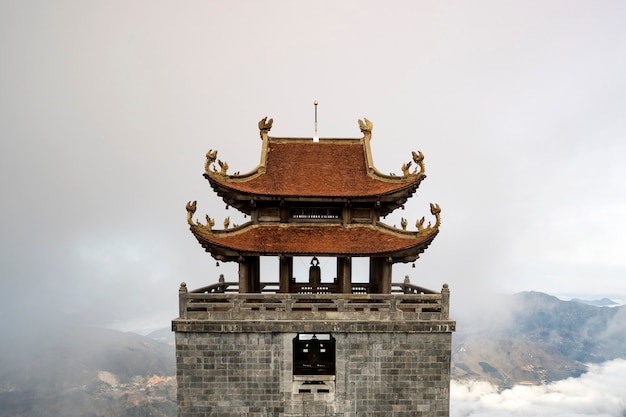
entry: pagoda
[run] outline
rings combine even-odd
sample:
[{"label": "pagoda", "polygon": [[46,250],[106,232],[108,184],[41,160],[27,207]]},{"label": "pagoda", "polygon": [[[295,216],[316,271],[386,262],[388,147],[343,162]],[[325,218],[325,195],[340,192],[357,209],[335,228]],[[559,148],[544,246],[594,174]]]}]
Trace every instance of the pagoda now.
[{"label": "pagoda", "polygon": [[[217,283],[190,292],[183,282],[179,290],[179,317],[172,322],[176,343],[179,416],[384,416],[449,416],[451,335],[456,325],[449,317],[449,288],[444,284],[440,293],[410,283],[408,276],[400,283],[393,282],[393,264],[414,262],[430,245],[440,230],[440,207],[430,204],[432,219],[427,223],[424,217],[415,222],[415,230],[408,230],[408,221],[402,217],[401,229],[384,224],[380,219],[405,205],[426,177],[423,153],[415,152],[401,167],[402,175],[383,174],[374,167],[370,145],[373,124],[367,119],[359,120],[361,139],[279,138],[268,136],[274,120],[265,118],[260,121],[261,153],[259,165],[247,174],[229,173],[229,164],[219,159],[215,150],[207,152],[204,175],[214,192],[228,205],[250,217],[246,224],[231,226],[227,216],[222,229],[215,229],[215,219],[207,215],[202,223],[195,219],[196,201],[187,203],[187,219],[191,232],[203,248],[218,261],[238,263],[238,278],[228,281],[221,275]],[[261,257],[270,257],[278,261],[278,277],[266,277],[261,269]],[[336,270],[330,279],[323,279],[319,258],[336,258]],[[305,281],[294,278],[294,257],[311,264]],[[369,270],[365,277],[352,272],[353,258],[369,259]]]}]

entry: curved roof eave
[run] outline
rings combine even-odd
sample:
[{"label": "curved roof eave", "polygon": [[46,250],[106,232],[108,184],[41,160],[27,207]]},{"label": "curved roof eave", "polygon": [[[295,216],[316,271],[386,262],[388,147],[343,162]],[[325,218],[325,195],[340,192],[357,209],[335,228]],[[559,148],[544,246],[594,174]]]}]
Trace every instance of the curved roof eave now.
[{"label": "curved roof eave", "polygon": [[[283,198],[292,196],[355,198],[373,198],[411,191],[406,195],[407,199],[426,176],[421,152],[413,152],[413,160],[402,165],[402,175],[389,174],[385,175],[375,168],[369,143],[371,136],[365,136],[359,139],[321,139],[317,142],[307,138],[276,138],[262,135],[263,141],[260,163],[256,168],[245,174],[227,174],[228,164],[217,159],[217,151],[208,151],[204,175],[209,181],[213,189],[224,198],[248,200],[258,195],[279,198]],[[220,166],[219,172],[215,166],[216,160]],[[414,162],[416,166],[411,173],[410,168]]]},{"label": "curved roof eave", "polygon": [[[438,233],[438,227],[432,227],[416,232],[411,232],[395,229],[389,226],[357,225],[344,226],[332,224],[316,225],[284,224],[257,225],[249,223],[230,230],[212,230],[208,227],[200,224],[191,225],[190,229],[200,244],[217,259],[224,261],[235,261],[241,256],[276,256],[280,255],[301,256],[338,256],[343,255],[361,257],[389,257],[394,262],[408,262],[414,260],[427,248]],[[377,242],[374,246],[370,242]]]},{"label": "curved roof eave", "polygon": [[239,200],[248,200],[266,197],[269,199],[296,199],[300,200],[304,197],[315,198],[363,199],[376,199],[395,200],[399,198],[404,198],[405,200],[414,194],[426,175],[422,175],[416,178],[415,181],[402,183],[396,188],[378,192],[342,194],[336,194],[328,193],[322,194],[308,193],[304,191],[300,193],[263,193],[256,191],[243,189],[236,187],[235,183],[223,181],[219,178],[205,174],[202,175],[209,181],[212,188],[216,193],[224,198],[229,195],[239,195]]}]

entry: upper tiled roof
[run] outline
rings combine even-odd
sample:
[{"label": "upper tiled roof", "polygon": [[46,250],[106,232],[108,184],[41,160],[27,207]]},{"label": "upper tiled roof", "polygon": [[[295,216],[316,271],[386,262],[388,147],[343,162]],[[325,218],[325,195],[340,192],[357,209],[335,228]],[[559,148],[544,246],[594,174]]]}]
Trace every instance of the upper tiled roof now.
[{"label": "upper tiled roof", "polygon": [[409,261],[413,260],[428,247],[438,232],[438,228],[430,228],[417,232],[411,232],[394,229],[380,224],[376,226],[369,224],[353,224],[348,226],[325,224],[315,225],[307,224],[289,223],[285,224],[248,224],[235,229],[213,231],[205,226],[196,224],[191,226],[191,231],[205,249],[217,258],[236,258],[240,255],[260,254],[265,255],[316,255],[385,256],[402,257]]},{"label": "upper tiled roof", "polygon": [[372,159],[369,153],[369,145],[365,139],[322,139],[318,142],[304,139],[289,139],[269,138],[260,166],[254,171],[245,175],[224,175],[214,171],[208,171],[206,176],[219,194],[232,191],[251,195],[322,197],[340,197],[349,198],[382,196],[400,192],[406,198],[412,194],[425,176],[422,172],[407,175],[389,176],[381,174],[371,164]]}]

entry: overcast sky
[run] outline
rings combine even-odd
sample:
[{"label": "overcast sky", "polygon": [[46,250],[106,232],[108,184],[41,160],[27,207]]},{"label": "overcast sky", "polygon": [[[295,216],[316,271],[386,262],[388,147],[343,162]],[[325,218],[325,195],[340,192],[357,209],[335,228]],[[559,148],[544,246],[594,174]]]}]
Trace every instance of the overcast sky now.
[{"label": "overcast sky", "polygon": [[415,266],[395,265],[394,282],[408,274],[416,284],[439,290],[444,282],[451,285],[453,312],[460,316],[483,303],[481,294],[536,290],[564,297],[612,297],[626,301],[626,90],[626,3],[622,1],[414,1],[387,3],[376,1],[257,2],[189,1],[4,1],[0,2],[0,146],[2,307],[10,317],[48,316],[58,311],[76,313],[87,322],[132,330],[167,326],[177,313],[177,289],[182,280],[192,289],[215,282],[221,272],[236,281],[236,265],[217,264],[195,241],[186,224],[185,202],[198,199],[198,215],[243,222],[216,197],[202,176],[206,151],[217,148],[232,172],[252,170],[259,162],[260,146],[257,123],[264,116],[274,117],[273,136],[313,137],[313,100],[319,100],[319,133],[321,137],[361,137],[356,119],[366,117],[374,122],[372,145],[375,165],[383,172],[396,172],[419,149],[425,154],[427,178],[405,210],[384,220],[399,226],[400,215],[409,219],[410,228],[422,215],[432,219],[427,204],[437,202],[442,208],[441,233]]}]

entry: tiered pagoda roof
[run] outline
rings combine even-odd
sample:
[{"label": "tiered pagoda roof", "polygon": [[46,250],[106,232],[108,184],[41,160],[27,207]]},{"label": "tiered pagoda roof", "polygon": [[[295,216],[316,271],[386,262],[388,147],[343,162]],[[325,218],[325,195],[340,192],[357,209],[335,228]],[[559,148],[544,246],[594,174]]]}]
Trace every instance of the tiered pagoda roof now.
[{"label": "tiered pagoda roof", "polygon": [[418,231],[406,231],[407,222],[403,219],[402,230],[380,223],[379,218],[404,205],[425,177],[422,153],[412,152],[412,160],[402,165],[402,175],[384,175],[374,167],[370,146],[372,124],[367,120],[359,121],[364,137],[355,139],[330,139],[276,138],[267,136],[272,123],[263,119],[259,124],[262,142],[261,161],[255,169],[245,174],[228,174],[228,164],[217,159],[217,151],[208,151],[204,175],[214,190],[229,205],[249,215],[260,207],[298,207],[309,204],[330,205],[341,208],[368,210],[367,220],[346,220],[344,215],[317,218],[313,221],[274,219],[259,221],[258,216],[244,225],[213,231],[214,221],[207,216],[206,224],[192,221],[196,202],[188,204],[188,221],[192,232],[202,246],[217,259],[235,261],[242,256],[286,255],[293,256],[347,256],[384,257],[396,262],[409,262],[415,260],[429,245],[437,234],[440,222],[438,205],[431,205],[431,213],[437,217],[434,226],[424,224],[424,218],[416,223]]}]

